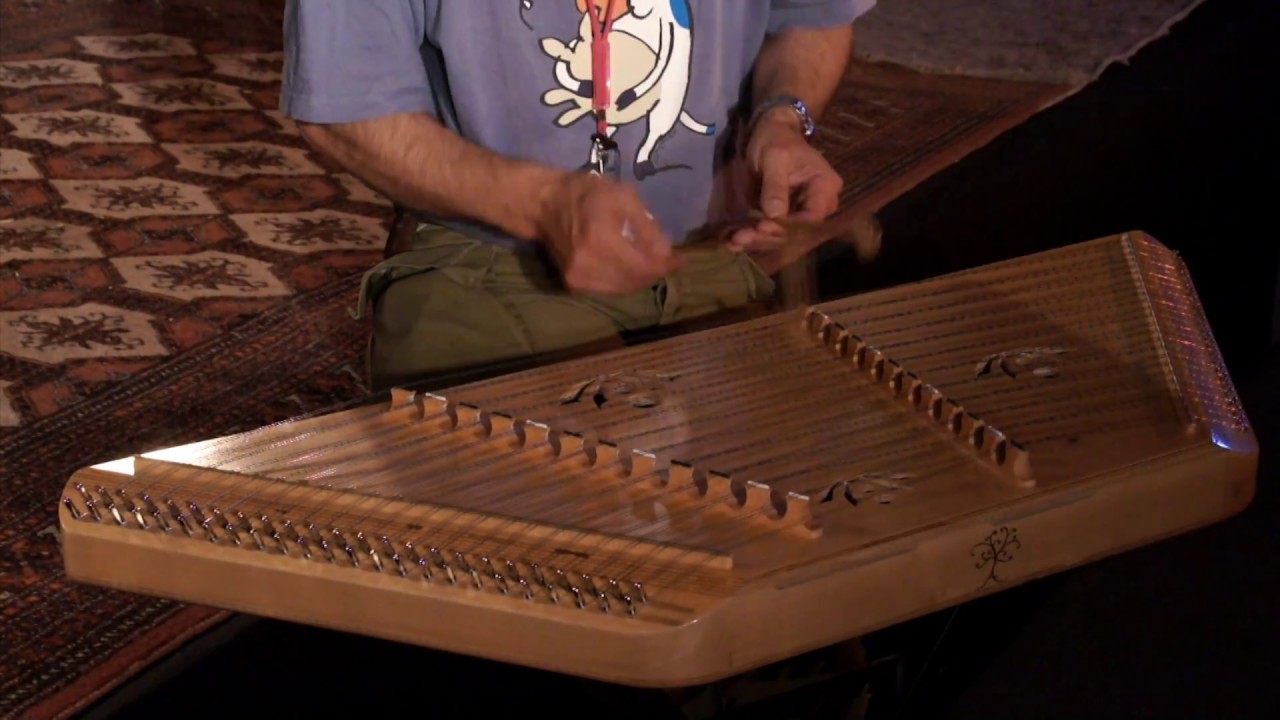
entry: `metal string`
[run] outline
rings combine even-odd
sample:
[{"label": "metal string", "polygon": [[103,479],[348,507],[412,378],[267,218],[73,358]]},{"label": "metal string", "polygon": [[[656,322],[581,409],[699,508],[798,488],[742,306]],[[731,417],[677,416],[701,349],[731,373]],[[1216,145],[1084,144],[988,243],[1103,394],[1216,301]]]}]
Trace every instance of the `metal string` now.
[{"label": "metal string", "polygon": [[[997,313],[983,312],[984,305],[990,306],[989,298],[981,297],[972,300],[953,288],[944,288],[940,291],[924,294],[917,294],[909,298],[911,307],[903,312],[859,319],[851,323],[841,323],[850,326],[858,327],[864,335],[877,336],[877,331],[873,329],[875,325],[882,323],[891,323],[910,314],[915,316],[917,320],[931,311],[961,308],[962,312],[953,312],[942,318],[935,317],[923,322],[897,324],[891,331],[886,331],[883,335],[918,332],[922,327],[936,327],[945,328],[967,320],[971,321],[978,318],[984,318],[988,321],[976,327],[971,323],[962,330],[937,334],[904,343],[902,349],[927,344],[936,345],[949,337],[962,338],[1002,331],[1011,336],[1015,335],[1030,340],[1033,336],[1027,331],[1032,329],[1027,324],[1034,325],[1034,321],[1039,320],[1031,311],[1032,307],[1025,301],[1018,305],[1018,315],[1027,315],[1031,323],[1024,321],[1020,323],[1008,322],[1001,324],[993,323],[990,319],[1002,317]],[[1105,301],[1114,299],[1109,297],[1103,301],[1095,302],[1073,302],[1074,311],[1068,315],[1055,306],[1054,319],[1085,316],[1098,320],[1107,320],[1116,319],[1125,321],[1118,326],[1121,331],[1118,336],[1110,338],[1114,342],[1118,340],[1131,340],[1136,337],[1147,337],[1139,331],[1145,329],[1145,324],[1132,320],[1133,316],[1146,317],[1140,308],[1128,313],[1123,312],[1118,315],[1106,311],[1115,307]],[[1017,281],[1008,281],[1001,289],[1005,294],[1016,285],[1023,285],[1029,290],[1040,290],[1036,297],[1044,302],[1046,290],[1051,287],[1062,287],[1059,283],[1063,281],[1064,276],[1069,276],[1074,273],[1062,273],[1064,264],[1059,264],[1051,269],[1040,272],[1032,272],[1025,265],[1018,268],[1016,272]],[[892,344],[881,340],[876,343],[877,347],[910,369],[921,375],[961,368],[959,363],[934,367],[927,369],[910,367],[909,363],[918,357],[927,357],[922,349],[915,352],[918,354],[903,355],[894,351]],[[852,313],[860,316],[867,312],[868,308],[878,306],[885,310],[904,301],[882,298],[876,303],[867,303],[861,308],[843,311],[828,311],[829,315],[839,323],[842,314]],[[1036,409],[1043,411],[1045,407],[1044,402],[1036,403],[1033,399],[1019,403],[999,405],[1000,413],[1012,416],[1016,412],[1020,413],[1015,417],[1021,418],[1025,416],[1021,412]],[[242,442],[248,437],[261,435],[272,429],[285,429],[292,423],[298,422],[298,419],[290,419],[252,432],[234,437]],[[294,443],[305,439],[316,440],[329,430],[322,424],[304,433],[295,434]],[[970,403],[980,400],[998,402],[998,397],[1009,393],[998,390],[994,390],[988,393],[977,395],[964,401]],[[508,392],[506,398],[512,398],[518,395],[528,396],[546,388],[550,381],[550,376],[541,386],[530,387],[517,394]],[[1114,388],[1118,383],[1108,383],[1106,379],[1092,379],[1087,385],[1092,388]],[[282,445],[282,441],[278,440],[270,445],[264,446],[255,446],[253,453],[266,452],[270,449],[279,449]],[[808,449],[803,452],[815,452],[836,442],[835,437],[825,441],[819,441],[814,449]],[[1137,396],[1140,401],[1144,394],[1141,389],[1135,390],[1131,389],[1127,391],[1121,390],[1126,401],[1131,396]],[[510,388],[509,378],[498,378],[487,382],[488,387],[502,387],[505,381]],[[395,425],[384,432],[375,433],[375,435],[395,434],[403,429],[403,425]],[[1048,277],[1059,282],[1034,284],[1028,278],[1041,278]],[[537,487],[541,490],[552,489],[561,489],[566,486],[558,486],[554,483],[548,485],[540,483]],[[480,493],[480,499],[488,501],[497,490],[487,490]],[[1147,370],[1150,363],[1145,361],[1138,365],[1127,367],[1128,370],[1138,369]],[[486,388],[486,383],[479,383],[463,390],[473,391]],[[920,303],[921,298],[938,301],[931,306],[925,305],[923,309]],[[708,467],[707,458],[699,458],[695,467]],[[653,349],[669,352],[665,357],[669,366],[671,359],[670,347]],[[794,478],[803,471],[796,471],[776,479]],[[620,418],[606,424],[605,428],[624,423]],[[1098,272],[1097,262],[1087,269],[1096,276]],[[1003,418],[1000,426],[1005,429],[1009,428],[1008,418]],[[958,351],[956,347],[947,347],[946,355],[950,355]],[[1070,287],[1076,295],[1081,290],[1078,283]],[[326,414],[324,409],[300,418]],[[1025,424],[1031,425],[1039,423],[1033,415]],[[604,486],[608,486],[611,490],[617,490],[620,485],[600,483]],[[677,359],[680,355],[692,354],[697,348],[687,348],[689,352],[676,354]],[[1115,407],[1115,394],[1110,397],[1108,407]],[[580,366],[597,364],[592,360],[579,362]],[[992,277],[989,271],[984,277],[985,282],[992,283]],[[1082,387],[1077,381],[1070,386],[1077,391]],[[701,441],[701,436],[696,436],[690,440],[695,443]],[[563,375],[565,368],[561,367],[554,375]],[[343,404],[349,407],[358,404],[363,401]],[[378,505],[383,506],[394,499],[389,499]],[[370,438],[366,436],[362,441],[367,445]],[[776,464],[784,462],[781,458],[772,462]],[[348,418],[345,424],[350,425],[354,420]],[[521,380],[537,379],[535,375]],[[571,455],[585,454],[585,450]],[[929,377],[934,381],[937,387],[936,377]],[[812,353],[812,348],[806,348],[807,352]],[[1050,399],[1053,393],[1045,393]],[[1012,270],[1008,270],[1011,276],[1015,274]],[[964,347],[976,347],[973,343],[969,345]],[[1025,394],[1013,397],[1028,397]],[[1040,333],[1039,337],[1045,337],[1045,333]],[[429,478],[423,483],[429,485]],[[602,468],[594,467],[593,472]],[[257,492],[247,497],[253,498]],[[1143,327],[1131,327],[1139,324]],[[540,404],[547,404],[544,399]],[[380,411],[374,410],[370,415]],[[363,517],[371,517],[370,513]],[[772,327],[763,326],[768,330]],[[753,383],[747,382],[748,387]],[[536,403],[530,407],[537,407]],[[697,416],[701,419],[706,416]],[[982,300],[988,300],[985,304]],[[501,401],[501,397],[495,399]],[[393,459],[399,459],[398,455]],[[383,474],[389,471],[383,470]],[[695,419],[690,417],[691,422]],[[1058,417],[1059,422],[1063,419]]]},{"label": "metal string", "polygon": [[[1027,274],[1023,274],[1024,279],[1026,276],[1027,278]],[[917,296],[915,300],[919,300],[919,296],[918,298]],[[901,325],[898,326],[901,327]]]}]

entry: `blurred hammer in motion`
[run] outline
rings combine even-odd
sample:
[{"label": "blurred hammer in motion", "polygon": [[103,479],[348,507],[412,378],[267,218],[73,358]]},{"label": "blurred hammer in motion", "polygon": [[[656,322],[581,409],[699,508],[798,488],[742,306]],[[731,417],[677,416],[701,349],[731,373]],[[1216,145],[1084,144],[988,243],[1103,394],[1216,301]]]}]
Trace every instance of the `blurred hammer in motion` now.
[{"label": "blurred hammer in motion", "polygon": [[[816,280],[812,252],[828,242],[837,242],[852,248],[858,264],[869,264],[878,257],[882,242],[882,228],[874,213],[851,208],[838,212],[820,223],[811,223],[774,220],[782,229],[785,240],[778,249],[754,257],[766,273],[778,276],[778,295],[783,310],[796,309],[816,302]],[[747,220],[706,225],[693,234],[688,242],[679,248],[679,252],[696,252],[709,246],[725,245],[737,230],[755,225],[764,217],[755,211]]]}]

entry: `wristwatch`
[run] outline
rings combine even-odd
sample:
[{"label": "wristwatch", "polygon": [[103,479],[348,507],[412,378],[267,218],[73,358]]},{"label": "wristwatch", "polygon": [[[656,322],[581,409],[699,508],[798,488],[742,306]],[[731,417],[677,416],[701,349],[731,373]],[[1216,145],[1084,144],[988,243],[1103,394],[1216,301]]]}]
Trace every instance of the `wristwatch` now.
[{"label": "wristwatch", "polygon": [[806,104],[797,97],[785,95],[781,95],[770,98],[758,105],[753,112],[747,127],[752,128],[764,113],[776,107],[788,107],[799,116],[802,128],[802,133],[805,138],[810,138],[816,132],[816,126]]}]

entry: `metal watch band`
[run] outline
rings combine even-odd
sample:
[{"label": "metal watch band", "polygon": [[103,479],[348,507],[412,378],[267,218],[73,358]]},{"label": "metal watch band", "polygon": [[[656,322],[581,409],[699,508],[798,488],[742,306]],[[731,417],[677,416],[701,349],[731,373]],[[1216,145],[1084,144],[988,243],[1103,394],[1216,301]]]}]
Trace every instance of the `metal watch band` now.
[{"label": "metal watch band", "polygon": [[748,127],[753,128],[760,117],[767,111],[776,107],[789,107],[800,117],[803,136],[808,139],[816,132],[816,126],[806,104],[798,98],[792,96],[782,95],[768,99],[756,107],[752,114]]}]

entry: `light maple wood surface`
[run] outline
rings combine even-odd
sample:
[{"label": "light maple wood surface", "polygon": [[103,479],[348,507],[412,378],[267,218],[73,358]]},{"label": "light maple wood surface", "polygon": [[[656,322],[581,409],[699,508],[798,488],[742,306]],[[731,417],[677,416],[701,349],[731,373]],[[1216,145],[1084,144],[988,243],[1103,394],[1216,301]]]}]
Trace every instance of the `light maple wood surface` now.
[{"label": "light maple wood surface", "polygon": [[396,391],[389,400],[85,468],[68,480],[60,510],[66,571],[74,580],[637,686],[680,687],[718,679],[1221,520],[1248,506],[1254,489],[1258,449],[1185,269],[1171,251],[1141,233],[1128,233],[916,283],[428,394]]}]

